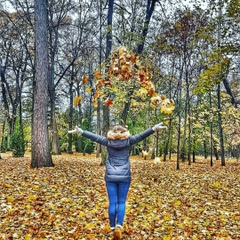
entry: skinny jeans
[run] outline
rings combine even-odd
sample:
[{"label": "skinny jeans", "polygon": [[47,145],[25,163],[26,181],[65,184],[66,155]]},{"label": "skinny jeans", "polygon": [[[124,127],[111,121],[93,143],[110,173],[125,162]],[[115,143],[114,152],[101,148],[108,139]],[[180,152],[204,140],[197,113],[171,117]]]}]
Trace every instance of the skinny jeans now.
[{"label": "skinny jeans", "polygon": [[108,212],[109,216],[110,223],[110,227],[114,227],[117,225],[123,225],[124,217],[125,216],[126,200],[127,196],[130,185],[130,182],[106,182],[106,186],[108,194],[109,204]]}]

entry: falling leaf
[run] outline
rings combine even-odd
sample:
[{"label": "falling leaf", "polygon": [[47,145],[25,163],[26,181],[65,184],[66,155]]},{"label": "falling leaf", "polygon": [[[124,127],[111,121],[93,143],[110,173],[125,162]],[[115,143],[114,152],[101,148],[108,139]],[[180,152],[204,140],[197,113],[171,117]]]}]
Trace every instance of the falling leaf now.
[{"label": "falling leaf", "polygon": [[97,79],[101,78],[101,71],[96,71],[94,74],[94,78]]},{"label": "falling leaf", "polygon": [[87,83],[89,79],[89,77],[85,75],[84,77],[83,75],[82,82],[83,85]]},{"label": "falling leaf", "polygon": [[172,99],[164,98],[164,100],[162,100],[161,104],[161,108],[160,110],[162,113],[171,114],[175,108],[174,103],[174,101]]},{"label": "falling leaf", "polygon": [[86,88],[86,92],[90,94],[92,90],[92,88]]},{"label": "falling leaf", "polygon": [[122,46],[121,45],[118,49],[120,57],[121,56],[126,53],[127,53],[127,51],[126,47]]},{"label": "falling leaf", "polygon": [[81,103],[82,97],[80,96],[76,96],[74,99],[73,106],[74,104],[74,108],[75,106],[76,108],[79,103],[80,101]]},{"label": "falling leaf", "polygon": [[140,94],[145,95],[149,92],[144,88],[142,86],[139,90]]},{"label": "falling leaf", "polygon": [[159,105],[161,101],[161,97],[159,96],[154,96],[151,98],[151,102],[156,105]]},{"label": "falling leaf", "polygon": [[99,91],[96,91],[94,94],[93,98],[96,99],[99,95]]},{"label": "falling leaf", "polygon": [[110,106],[113,104],[113,99],[108,99],[105,101],[105,105],[109,107]]},{"label": "falling leaf", "polygon": [[93,102],[93,106],[96,107],[98,106],[98,103],[96,99],[94,99]]}]

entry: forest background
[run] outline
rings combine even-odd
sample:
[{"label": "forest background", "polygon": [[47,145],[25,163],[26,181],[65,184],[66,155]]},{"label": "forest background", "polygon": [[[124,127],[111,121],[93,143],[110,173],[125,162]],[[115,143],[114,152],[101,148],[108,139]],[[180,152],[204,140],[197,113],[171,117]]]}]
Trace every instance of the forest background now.
[{"label": "forest background", "polygon": [[[152,158],[163,156],[164,160],[171,159],[171,153],[177,153],[177,168],[179,168],[179,159],[186,160],[191,164],[197,155],[211,156],[221,160],[221,164],[225,165],[225,157],[239,157],[240,132],[239,121],[240,115],[239,106],[240,102],[239,85],[239,0],[225,1],[194,1],[189,3],[178,1],[81,1],[45,1],[42,9],[32,1],[1,1],[1,39],[0,43],[1,59],[1,152],[12,150],[14,156],[23,156],[26,149],[34,149],[32,156],[32,167],[53,165],[50,154],[59,154],[63,152],[93,152],[95,146],[85,139],[67,132],[76,125],[88,130],[104,135],[113,124],[126,124],[132,135],[159,122],[164,122],[168,127],[167,131],[146,141],[132,150],[133,155],[147,149]],[[123,76],[117,83],[110,76],[100,83],[96,73],[108,74],[109,61],[113,56],[113,51],[122,46],[126,47],[132,56],[138,56],[142,67],[145,71],[142,76],[148,79],[155,93],[173,100],[175,109],[167,114],[152,104],[149,88],[143,85],[137,85],[137,80],[129,81]],[[95,154],[104,156],[104,150],[97,146]],[[38,54],[42,37],[46,43]],[[37,18],[42,12],[46,21]],[[104,85],[101,89],[101,96],[97,98],[100,85]],[[41,61],[47,63],[42,69]]]},{"label": "forest background", "polygon": [[[0,4],[0,77],[1,81],[0,128],[1,153],[0,184],[0,239],[111,239],[112,235],[108,223],[106,191],[103,178],[106,155],[106,150],[76,134],[68,134],[68,130],[74,129],[75,125],[102,135],[106,134],[110,127],[116,124],[125,124],[133,135],[161,121],[169,127],[131,149],[131,159],[133,178],[129,194],[123,235],[125,239],[240,239],[239,187],[240,119],[239,37],[240,29],[240,0],[208,0],[204,1],[110,0],[103,1],[89,0],[48,0],[2,0]],[[143,150],[149,154],[143,161]]]}]

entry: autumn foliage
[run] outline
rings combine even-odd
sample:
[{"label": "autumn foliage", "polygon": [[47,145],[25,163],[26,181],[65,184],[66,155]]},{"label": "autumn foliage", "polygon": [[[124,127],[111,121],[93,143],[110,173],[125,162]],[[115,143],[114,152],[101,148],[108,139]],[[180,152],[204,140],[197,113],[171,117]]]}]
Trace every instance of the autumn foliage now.
[{"label": "autumn foliage", "polygon": [[[239,190],[240,172],[240,164],[234,160],[230,160],[225,168],[221,168],[219,160],[215,162],[213,167],[210,167],[208,161],[197,158],[197,163],[190,165],[183,163],[180,171],[175,170],[175,161],[160,162],[162,161],[144,160],[139,156],[131,158],[133,180],[129,191],[123,235],[123,239],[173,240],[178,239],[240,239],[240,194]],[[108,215],[108,202],[104,179],[104,173],[105,167],[99,165],[101,159],[96,159],[94,155],[83,156],[80,154],[53,156],[55,167],[35,169],[30,169],[30,154],[23,158],[12,158],[11,154],[5,153],[2,156],[0,174],[0,205],[0,239],[8,240],[13,239],[36,239],[40,240],[51,239],[107,239],[112,239],[112,234],[109,228]]]},{"label": "autumn foliage", "polygon": [[[174,104],[173,100],[171,100],[164,96],[159,96],[155,88],[154,84],[152,80],[152,75],[146,66],[142,65],[138,54],[132,54],[128,51],[126,47],[121,46],[113,51],[110,57],[109,62],[103,64],[100,69],[94,73],[95,83],[95,91],[93,97],[93,104],[96,108],[99,98],[106,106],[118,108],[122,109],[124,104],[132,101],[134,105],[138,102],[144,102],[148,101],[156,107],[160,108],[162,113],[170,114],[174,109]],[[83,85],[88,82],[88,77],[84,76],[82,82]],[[74,107],[79,101],[79,97],[77,96],[74,102]]]}]

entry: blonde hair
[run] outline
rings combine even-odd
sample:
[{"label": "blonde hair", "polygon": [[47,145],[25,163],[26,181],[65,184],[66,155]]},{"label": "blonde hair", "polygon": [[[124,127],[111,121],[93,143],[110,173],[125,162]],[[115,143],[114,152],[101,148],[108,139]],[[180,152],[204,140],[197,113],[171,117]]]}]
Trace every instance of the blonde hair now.
[{"label": "blonde hair", "polygon": [[116,125],[118,126],[114,126],[112,130],[110,130],[107,134],[107,138],[111,140],[115,140],[118,139],[122,140],[126,139],[130,137],[130,134],[128,130],[124,127],[120,125]]}]

